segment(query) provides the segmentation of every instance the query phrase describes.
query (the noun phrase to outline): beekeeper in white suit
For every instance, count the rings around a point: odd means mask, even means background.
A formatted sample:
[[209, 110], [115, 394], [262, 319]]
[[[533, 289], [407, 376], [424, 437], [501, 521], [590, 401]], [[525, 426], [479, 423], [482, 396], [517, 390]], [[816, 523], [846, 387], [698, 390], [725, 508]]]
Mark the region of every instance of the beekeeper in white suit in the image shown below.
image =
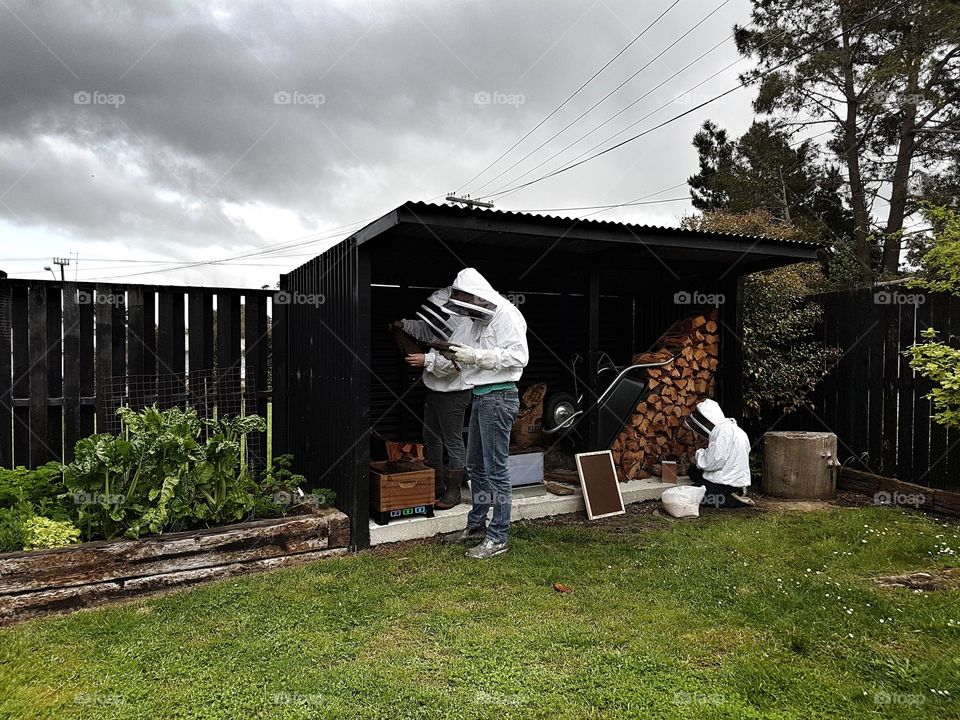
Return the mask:
[[[466, 337], [453, 348], [462, 371], [463, 381], [472, 388], [472, 403], [467, 446], [467, 470], [472, 492], [472, 507], [461, 539], [465, 541], [482, 540], [480, 544], [467, 551], [467, 558], [488, 559], [506, 552], [511, 512], [512, 488], [509, 474], [508, 457], [511, 430], [519, 408], [519, 397], [516, 384], [529, 360], [525, 320], [517, 308], [493, 289], [489, 282], [473, 268], [466, 268], [458, 274], [452, 286], [450, 298], [444, 307], [451, 312], [472, 319]], [[491, 506], [494, 511], [488, 528], [485, 523]]]
[[[424, 399], [423, 422], [425, 464], [435, 470], [435, 507], [442, 510], [449, 509], [460, 503], [461, 486], [465, 485], [466, 451], [462, 436], [465, 413], [471, 399], [470, 388], [459, 368], [434, 348], [425, 353], [416, 353], [405, 356], [406, 362], [411, 366], [423, 369], [422, 378], [427, 391]], [[436, 340], [453, 343], [466, 341], [471, 324], [469, 319], [449, 313], [444, 307], [450, 298], [451, 288], [442, 288], [432, 293], [416, 314], [418, 319], [405, 319], [401, 321], [404, 330], [415, 338], [425, 341]]]
[[714, 400], [708, 399], [699, 403], [694, 411], [685, 420], [685, 425], [699, 437], [707, 441], [707, 448], [696, 449], [695, 464], [690, 467], [689, 473], [692, 483], [707, 488], [702, 504], [712, 505], [719, 508], [753, 506], [755, 502], [747, 496], [746, 491], [751, 483], [749, 463], [750, 443], [747, 435], [737, 424], [734, 419], [725, 417], [719, 405]]

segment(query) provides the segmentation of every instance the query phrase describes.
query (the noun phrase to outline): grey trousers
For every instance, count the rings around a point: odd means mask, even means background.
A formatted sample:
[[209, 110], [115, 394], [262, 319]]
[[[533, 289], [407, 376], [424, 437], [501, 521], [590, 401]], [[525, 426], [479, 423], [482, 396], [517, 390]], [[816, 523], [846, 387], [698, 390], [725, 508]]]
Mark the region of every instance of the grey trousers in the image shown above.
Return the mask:
[[448, 457], [446, 467], [453, 470], [464, 469], [466, 462], [466, 452], [462, 434], [465, 412], [471, 398], [471, 390], [448, 392], [440, 392], [427, 389], [424, 405], [424, 448], [425, 462], [428, 466], [439, 469], [443, 467], [444, 448]]

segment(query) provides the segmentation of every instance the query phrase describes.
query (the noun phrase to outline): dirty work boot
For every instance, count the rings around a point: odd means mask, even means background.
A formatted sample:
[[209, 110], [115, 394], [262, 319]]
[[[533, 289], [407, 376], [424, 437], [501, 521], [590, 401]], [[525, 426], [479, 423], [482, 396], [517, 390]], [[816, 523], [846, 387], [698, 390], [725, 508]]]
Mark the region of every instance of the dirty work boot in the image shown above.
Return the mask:
[[461, 495], [460, 478], [457, 473], [463, 474], [464, 470], [449, 470], [445, 473], [446, 483], [446, 489], [442, 497], [437, 500], [435, 504], [435, 509], [444, 510], [452, 508], [461, 503]]
[[429, 467], [435, 471], [435, 492], [434, 497], [438, 499], [442, 496], [446, 488], [445, 481], [445, 473], [443, 465], [436, 466], [425, 463]]
[[458, 488], [468, 488], [466, 468], [455, 469], [447, 468], [447, 480], [448, 484], [456, 484]]

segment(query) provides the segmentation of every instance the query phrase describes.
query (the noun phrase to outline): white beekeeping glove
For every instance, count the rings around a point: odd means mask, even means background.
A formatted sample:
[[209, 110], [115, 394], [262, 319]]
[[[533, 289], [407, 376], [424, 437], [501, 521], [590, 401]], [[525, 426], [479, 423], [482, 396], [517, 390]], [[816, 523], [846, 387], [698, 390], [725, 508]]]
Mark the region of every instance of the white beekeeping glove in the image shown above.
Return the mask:
[[449, 348], [455, 353], [455, 358], [457, 362], [465, 365], [475, 365], [481, 369], [490, 370], [496, 368], [495, 354], [495, 350], [486, 350], [462, 346], [458, 346], [454, 345]]

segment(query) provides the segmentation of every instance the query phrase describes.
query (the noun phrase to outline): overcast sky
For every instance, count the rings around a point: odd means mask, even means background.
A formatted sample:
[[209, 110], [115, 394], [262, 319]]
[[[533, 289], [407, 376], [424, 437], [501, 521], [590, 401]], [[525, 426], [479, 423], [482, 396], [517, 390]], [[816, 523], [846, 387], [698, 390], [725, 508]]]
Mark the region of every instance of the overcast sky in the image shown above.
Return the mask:
[[[619, 140], [657, 124], [732, 86], [748, 65], [741, 61], [690, 93], [686, 91], [738, 58], [730, 35], [733, 24], [748, 22], [749, 0], [730, 0], [659, 59], [649, 61], [718, 6], [716, 0], [682, 0], [570, 102], [478, 180], [467, 182], [530, 130], [674, 2], [670, 0], [510, 0], [190, 3], [182, 0], [110, 3], [0, 0], [0, 238], [0, 266], [14, 276], [45, 277], [50, 257], [79, 253], [78, 279], [260, 287], [323, 249], [357, 223], [381, 215], [408, 199], [430, 200], [454, 189], [477, 196], [516, 184], [517, 179], [637, 99], [644, 99], [518, 182], [538, 178], [611, 136]], [[750, 125], [753, 90], [743, 90], [571, 171], [495, 200], [502, 210], [536, 210], [687, 197], [684, 181], [697, 167], [691, 136], [707, 116], [738, 133]], [[593, 217], [670, 225], [691, 208], [686, 200], [611, 210]], [[170, 270], [186, 263], [235, 257], [296, 239], [321, 241], [214, 265]], [[525, 160], [531, 152], [648, 62], [648, 66], [582, 119]], [[718, 44], [717, 48], [653, 92], [653, 88]], [[593, 211], [562, 211], [554, 214], [577, 216]]]

